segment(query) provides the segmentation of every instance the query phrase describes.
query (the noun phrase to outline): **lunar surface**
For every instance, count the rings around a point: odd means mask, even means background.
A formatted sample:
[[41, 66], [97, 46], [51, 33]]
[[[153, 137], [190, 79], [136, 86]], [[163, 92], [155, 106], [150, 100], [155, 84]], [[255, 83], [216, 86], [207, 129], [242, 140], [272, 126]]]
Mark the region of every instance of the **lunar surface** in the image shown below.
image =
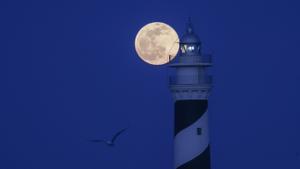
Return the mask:
[[164, 23], [158, 22], [154, 22], [146, 25], [140, 29], [136, 36], [135, 41], [135, 48], [138, 55], [141, 59], [147, 63], [154, 65], [160, 65], [165, 64], [174, 59], [178, 51], [179, 47], [179, 39], [177, 34], [175, 30], [170, 26]]

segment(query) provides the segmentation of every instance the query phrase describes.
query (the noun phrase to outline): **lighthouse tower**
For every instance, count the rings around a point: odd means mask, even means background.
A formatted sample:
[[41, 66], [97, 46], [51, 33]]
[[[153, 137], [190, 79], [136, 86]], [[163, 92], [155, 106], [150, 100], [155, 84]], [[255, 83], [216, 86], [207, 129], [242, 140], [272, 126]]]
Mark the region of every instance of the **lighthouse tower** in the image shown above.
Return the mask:
[[170, 64], [170, 67], [175, 68], [176, 75], [170, 77], [169, 87], [172, 93], [175, 103], [175, 117], [174, 150], [174, 160], [176, 169], [210, 169], [210, 152], [209, 139], [208, 116], [208, 99], [212, 86], [212, 78], [208, 75], [207, 70], [208, 67], [212, 66], [211, 57], [210, 55], [203, 55], [201, 52], [201, 43], [194, 31], [190, 20], [188, 21], [185, 34], [180, 38], [180, 51], [179, 51], [176, 63]]

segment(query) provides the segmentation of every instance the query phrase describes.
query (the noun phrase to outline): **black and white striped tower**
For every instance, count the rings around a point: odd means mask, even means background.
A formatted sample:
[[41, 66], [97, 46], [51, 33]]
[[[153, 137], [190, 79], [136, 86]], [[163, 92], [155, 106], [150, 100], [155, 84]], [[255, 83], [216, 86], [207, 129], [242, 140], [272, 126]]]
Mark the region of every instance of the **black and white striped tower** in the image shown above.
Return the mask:
[[212, 66], [211, 57], [210, 55], [203, 55], [201, 52], [201, 43], [197, 35], [195, 34], [190, 20], [189, 20], [185, 34], [180, 38], [180, 50], [178, 54], [177, 61], [174, 63], [170, 64], [170, 67], [175, 68], [176, 75], [170, 77], [170, 87], [175, 103], [175, 117], [174, 160], [176, 169], [210, 169], [210, 151], [209, 140], [208, 117], [208, 98], [212, 85], [211, 76], [208, 75], [206, 68]]

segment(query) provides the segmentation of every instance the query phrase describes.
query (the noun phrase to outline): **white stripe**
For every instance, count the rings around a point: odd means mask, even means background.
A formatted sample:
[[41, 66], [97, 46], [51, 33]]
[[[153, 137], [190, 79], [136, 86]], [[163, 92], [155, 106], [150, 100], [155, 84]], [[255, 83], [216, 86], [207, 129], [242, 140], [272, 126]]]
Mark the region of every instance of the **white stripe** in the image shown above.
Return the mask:
[[[208, 119], [208, 117], [207, 112], [205, 112], [200, 119], [199, 119], [194, 123], [188, 127], [179, 132], [175, 137], [174, 153], [175, 167], [176, 168], [182, 165], [196, 157], [202, 153], [207, 147], [209, 143]], [[201, 135], [197, 135], [197, 128], [201, 128], [202, 132]]]

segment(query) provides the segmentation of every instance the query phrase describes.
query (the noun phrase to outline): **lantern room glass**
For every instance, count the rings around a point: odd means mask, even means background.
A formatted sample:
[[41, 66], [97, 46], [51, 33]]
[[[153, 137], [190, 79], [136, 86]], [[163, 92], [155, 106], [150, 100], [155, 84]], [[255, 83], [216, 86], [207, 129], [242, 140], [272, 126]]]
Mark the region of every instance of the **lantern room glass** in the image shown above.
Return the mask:
[[199, 53], [200, 49], [200, 44], [182, 44], [181, 47], [181, 52], [184, 54], [195, 54]]

